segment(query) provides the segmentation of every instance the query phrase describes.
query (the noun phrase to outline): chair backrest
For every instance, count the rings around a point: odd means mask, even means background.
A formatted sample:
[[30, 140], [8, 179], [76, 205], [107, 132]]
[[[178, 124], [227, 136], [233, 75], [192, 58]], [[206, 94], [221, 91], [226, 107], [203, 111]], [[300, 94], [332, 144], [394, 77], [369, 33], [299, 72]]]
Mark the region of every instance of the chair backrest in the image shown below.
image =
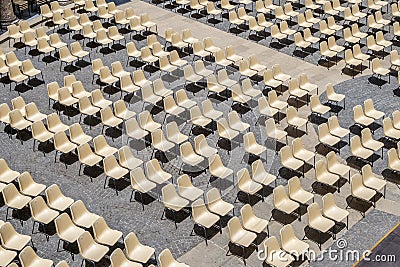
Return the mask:
[[286, 247], [285, 244], [289, 245], [292, 241], [297, 241], [298, 239], [295, 234], [293, 227], [291, 224], [287, 224], [280, 229], [280, 235], [281, 239], [282, 247]]
[[171, 266], [176, 264], [177, 262], [174, 258], [170, 250], [169, 249], [165, 249], [159, 254], [158, 259], [160, 266], [161, 267], [166, 267]]
[[311, 204], [307, 207], [307, 212], [309, 225], [313, 223], [311, 222], [318, 221], [322, 216], [319, 205], [315, 202]]
[[127, 265], [130, 263], [131, 263], [126, 257], [123, 251], [119, 248], [118, 248], [114, 250], [110, 256], [110, 260], [111, 264], [112, 267], [122, 267]]
[[230, 241], [234, 241], [238, 239], [239, 236], [243, 229], [239, 219], [236, 215], [229, 220], [227, 225], [229, 233]]
[[337, 207], [337, 206], [334, 199], [334, 195], [331, 193], [326, 193], [322, 198], [322, 207], [323, 211], [329, 210], [329, 209]]
[[357, 196], [357, 194], [356, 192], [364, 187], [362, 183], [362, 177], [360, 173], [357, 173], [353, 175], [350, 180], [351, 191], [351, 195], [353, 196]]
[[175, 197], [179, 197], [175, 189], [174, 185], [169, 183], [163, 187], [162, 188], [162, 201], [164, 204], [165, 206], [165, 203], [170, 203], [171, 200], [177, 198]]

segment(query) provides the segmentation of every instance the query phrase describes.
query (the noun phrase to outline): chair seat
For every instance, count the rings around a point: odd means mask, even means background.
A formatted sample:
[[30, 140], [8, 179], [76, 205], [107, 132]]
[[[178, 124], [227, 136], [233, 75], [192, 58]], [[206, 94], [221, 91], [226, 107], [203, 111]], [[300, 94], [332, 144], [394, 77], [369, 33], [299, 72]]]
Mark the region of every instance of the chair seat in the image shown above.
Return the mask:
[[335, 224], [334, 221], [331, 220], [321, 216], [309, 222], [309, 226], [312, 228], [317, 230], [323, 233], [325, 233], [331, 229]]
[[283, 249], [286, 251], [291, 253], [296, 252], [299, 254], [297, 255], [302, 255], [309, 249], [309, 245], [306, 242], [296, 239], [293, 238], [289, 240], [291, 241], [286, 241]]
[[300, 127], [306, 124], [307, 122], [307, 120], [303, 118], [295, 117], [297, 118], [294, 118], [289, 121], [288, 120], [288, 124], [289, 124], [296, 127]]
[[130, 171], [126, 169], [121, 167], [116, 167], [106, 172], [106, 175], [114, 179], [119, 179], [125, 176], [125, 175]]
[[253, 232], [259, 233], [263, 232], [266, 227], [267, 229], [268, 223], [268, 221], [260, 218], [255, 217], [251, 217], [245, 222], [247, 223], [243, 223], [244, 228], [245, 228]]
[[56, 149], [57, 150], [63, 153], [68, 153], [74, 150], [77, 146], [74, 144], [70, 142], [66, 143], [65, 143], [60, 146], [57, 146]]
[[352, 154], [357, 157], [364, 159], [367, 159], [374, 154], [372, 150], [365, 148], [360, 147], [358, 148], [357, 149], [352, 151]]
[[212, 120], [208, 118], [202, 117], [197, 117], [199, 118], [195, 118], [191, 120], [194, 124], [199, 126], [204, 127], [210, 123], [211, 123]]
[[175, 211], [179, 211], [183, 208], [189, 205], [189, 201], [181, 197], [175, 197], [173, 198], [168, 200], [168, 202], [164, 202], [165, 207], [166, 207]]
[[320, 140], [321, 142], [330, 146], [333, 146], [340, 142], [340, 138], [337, 137], [332, 135], [328, 135], [330, 136], [324, 136], [320, 138]]
[[26, 235], [21, 235], [23, 234], [16, 233], [12, 238], [7, 240], [7, 243], [4, 243], [2, 244], [4, 248], [16, 251], [20, 251], [31, 241], [31, 237]]
[[299, 159], [305, 162], [309, 161], [310, 159], [314, 158], [315, 154], [312, 152], [304, 149], [300, 151], [296, 151], [296, 153], [293, 153], [294, 157]]
[[85, 232], [85, 230], [81, 228], [76, 226], [71, 226], [73, 227], [69, 227], [60, 234], [57, 235], [61, 238], [60, 239], [67, 241], [68, 243], [72, 243], [76, 242], [81, 235]]
[[99, 217], [98, 215], [94, 214], [86, 214], [78, 218], [74, 218], [74, 220], [73, 220], [76, 225], [85, 228], [91, 228], [93, 224]]
[[238, 186], [239, 190], [240, 190], [251, 195], [253, 195], [257, 193], [258, 191], [262, 190], [262, 185], [258, 183], [256, 183], [250, 180], [251, 181], [241, 184], [239, 182]]
[[314, 195], [311, 193], [304, 190], [299, 189], [299, 190], [290, 194], [290, 198], [302, 204], [304, 204], [308, 202], [309, 201], [314, 198]]
[[370, 140], [363, 142], [363, 146], [374, 151], [376, 151], [382, 148], [385, 145], [382, 142], [374, 140], [370, 139], [372, 140]]
[[84, 254], [80, 253], [83, 258], [91, 261], [98, 262], [104, 257], [109, 250], [109, 248], [103, 245], [97, 244], [93, 245], [88, 249], [84, 251], [86, 252]]
[[128, 259], [139, 262], [143, 263], [147, 263], [152, 256], [154, 255], [155, 249], [151, 247], [143, 245], [138, 245], [128, 253], [127, 254]]
[[250, 153], [254, 155], [258, 155], [258, 156], [264, 152], [266, 151], [266, 147], [258, 144], [253, 144], [250, 146], [246, 148], [248, 149], [246, 149], [248, 153]]
[[106, 147], [99, 149], [101, 150], [96, 150], [96, 154], [97, 154], [103, 157], [106, 157], [114, 154], [117, 153], [118, 149], [117, 149], [113, 147], [109, 146], [110, 147]]
[[344, 128], [341, 128], [337, 127], [339, 128], [329, 129], [329, 130], [332, 135], [337, 136], [341, 138], [342, 138], [348, 135], [350, 132], [349, 130]]
[[41, 223], [48, 224], [54, 220], [59, 214], [60, 213], [56, 211], [49, 208], [43, 209], [40, 213], [35, 216], [34, 215], [34, 220]]
[[71, 198], [67, 197], [63, 196], [65, 197], [59, 197], [55, 200], [50, 203], [50, 201], [48, 204], [50, 208], [60, 211], [64, 211], [71, 206], [74, 202], [75, 201]]
[[[47, 132], [43, 132], [37, 135], [35, 135], [34, 139], [38, 140], [40, 142], [45, 142], [49, 140], [54, 137], [54, 134], [51, 133], [46, 131]], [[0, 180], [1, 182], [1, 178]]]
[[236, 244], [240, 245], [244, 247], [249, 247], [257, 237], [258, 236], [254, 233], [243, 229], [238, 234], [231, 238], [231, 241]]
[[335, 174], [327, 172], [328, 173], [325, 173], [321, 176], [316, 178], [318, 182], [319, 182], [333, 186], [331, 185], [335, 184], [339, 179], [339, 176]]
[[299, 160], [295, 158], [291, 158], [287, 159], [283, 162], [282, 163], [283, 166], [288, 168], [291, 169], [296, 170], [303, 166], [303, 161]]
[[[187, 199], [193, 202], [194, 201], [203, 195], [204, 191], [200, 189], [195, 187], [182, 187], [181, 189], [180, 187], [179, 195], [186, 199]], [[200, 224], [207, 227], [208, 228], [210, 228], [203, 224]]]
[[323, 211], [324, 215], [325, 216], [337, 222], [341, 222], [343, 220], [348, 216], [349, 216], [349, 212], [347, 210], [335, 207], [330, 207], [332, 208], [326, 209]]
[[106, 246], [111, 246], [115, 245], [122, 236], [123, 235], [122, 232], [118, 231], [119, 230], [108, 229], [105, 233], [99, 236], [97, 236], [96, 241], [101, 244], [108, 245]]
[[23, 194], [28, 196], [35, 197], [37, 196], [46, 189], [46, 185], [35, 183], [37, 184], [32, 184], [26, 188], [25, 187], [23, 191], [20, 192]]
[[350, 167], [346, 165], [342, 164], [336, 164], [332, 166], [329, 166], [328, 171], [338, 175], [342, 177], [350, 171]]
[[7, 206], [11, 208], [18, 209], [18, 210], [24, 208], [30, 202], [31, 198], [27, 196], [22, 195], [18, 195], [10, 201], [8, 201]]
[[213, 170], [211, 174], [216, 177], [223, 179], [231, 175], [232, 173], [233, 175], [233, 170], [229, 168], [221, 166], [217, 169]]
[[285, 212], [283, 213], [289, 214], [293, 213], [295, 210], [299, 208], [299, 204], [297, 202], [287, 199], [288, 200], [283, 200], [278, 203], [275, 204], [275, 208], [280, 211]]
[[0, 175], [0, 181], [8, 184], [15, 180], [20, 174], [19, 172], [11, 170], [8, 170], [4, 172]]
[[133, 189], [138, 191], [142, 193], [146, 193], [150, 191], [156, 187], [156, 184], [152, 182], [147, 180], [144, 180], [140, 182], [140, 184], [133, 186]]
[[72, 142], [77, 144], [79, 145], [87, 143], [92, 140], [92, 137], [88, 135], [84, 134], [82, 135], [80, 135], [70, 140], [72, 141]]

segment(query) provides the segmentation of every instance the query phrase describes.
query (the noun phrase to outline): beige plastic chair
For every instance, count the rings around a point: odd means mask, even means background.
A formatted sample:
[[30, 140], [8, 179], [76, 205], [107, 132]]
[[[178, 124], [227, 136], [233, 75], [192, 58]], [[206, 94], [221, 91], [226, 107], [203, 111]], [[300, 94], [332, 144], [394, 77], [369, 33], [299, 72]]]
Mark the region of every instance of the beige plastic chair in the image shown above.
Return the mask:
[[181, 133], [176, 122], [175, 121], [171, 121], [166, 125], [166, 129], [167, 139], [172, 142], [179, 145], [187, 141], [189, 137], [186, 135]]
[[191, 133], [193, 129], [194, 124], [195, 125], [204, 128], [212, 122], [212, 120], [203, 116], [199, 107], [197, 106], [195, 106], [190, 109], [190, 120], [192, 124], [192, 126]]
[[298, 220], [301, 221], [300, 205], [296, 202], [290, 199], [286, 193], [285, 188], [281, 185], [278, 186], [273, 189], [273, 202], [274, 208], [271, 214], [270, 221], [273, 219], [273, 215], [277, 210], [289, 215], [294, 213], [298, 213]]
[[382, 151], [382, 159], [383, 157], [383, 150], [384, 144], [381, 142], [373, 139], [372, 134], [369, 128], [366, 128], [361, 131], [361, 140], [362, 146], [363, 146], [375, 152], [381, 149]]
[[119, 248], [118, 248], [113, 251], [110, 256], [111, 266], [114, 267], [138, 267], [143, 266], [139, 263], [135, 262], [133, 262], [127, 259], [123, 251]]
[[17, 130], [17, 136], [20, 140], [22, 144], [23, 142], [19, 135], [21, 130], [22, 130], [26, 129], [32, 125], [32, 122], [25, 119], [19, 110], [13, 110], [8, 114], [9, 116], [9, 120], [11, 128], [12, 128], [15, 130]]
[[10, 38], [9, 41], [9, 47], [11, 44], [11, 39], [13, 39], [15, 43], [17, 39], [21, 39], [23, 36], [23, 34], [19, 31], [19, 27], [17, 25], [13, 24], [7, 26], [7, 31]]
[[224, 69], [220, 70], [219, 70], [217, 74], [218, 83], [229, 88], [230, 87], [231, 87], [238, 82], [234, 80], [229, 78], [227, 71]]
[[83, 97], [90, 97], [91, 95], [88, 91], [87, 92], [83, 86], [82, 82], [78, 81], [73, 83], [72, 82], [71, 88], [72, 86], [72, 94], [74, 97], [79, 99]]
[[[192, 203], [192, 214], [193, 220], [195, 224], [191, 233], [191, 236], [195, 231], [195, 227], [196, 225], [201, 227], [202, 228], [204, 232], [204, 236], [202, 236], [206, 243], [206, 245], [208, 245], [207, 238], [208, 240], [207, 233], [207, 229], [214, 227], [219, 229], [221, 234], [222, 234], [222, 229], [221, 222], [219, 216], [208, 211], [204, 202], [202, 199], [198, 199]], [[219, 225], [218, 226], [215, 224], [219, 223]]]
[[[80, 119], [80, 123], [82, 119], [82, 115], [87, 115], [90, 117], [94, 115], [100, 111], [100, 108], [98, 107], [93, 106], [88, 97], [86, 96], [81, 96], [83, 97], [79, 98], [78, 104], [79, 110], [81, 114]], [[90, 128], [91, 130], [91, 125]]]
[[374, 190], [378, 192], [379, 191], [383, 190], [384, 191], [383, 195], [385, 198], [386, 194], [386, 188], [387, 182], [384, 180], [380, 178], [376, 177], [376, 176], [372, 171], [372, 169], [370, 165], [364, 165], [361, 170], [362, 177], [362, 181], [365, 186]]
[[[246, 263], [245, 258], [245, 248], [247, 248], [251, 246], [256, 246], [254, 243], [257, 236], [256, 234], [247, 230], [243, 229], [238, 217], [234, 216], [228, 221], [228, 225], [229, 237], [231, 243], [236, 245], [242, 248], [242, 253], [241, 257], [242, 257], [244, 263]], [[229, 254], [229, 249], [228, 252]]]
[[265, 253], [265, 259], [264, 261], [268, 264], [272, 266], [278, 266], [285, 267], [290, 265], [294, 260], [294, 258], [289, 254], [282, 250], [279, 246], [278, 241], [275, 236], [270, 237], [264, 241], [263, 245]]
[[179, 195], [188, 200], [192, 202], [193, 202], [198, 199], [203, 195], [204, 191], [194, 186], [191, 181], [189, 176], [186, 174], [184, 174], [177, 178], [178, 191]]
[[148, 132], [140, 127], [136, 119], [136, 118], [133, 117], [125, 122], [125, 130], [127, 137], [127, 143], [129, 143], [129, 140], [133, 138], [134, 139], [138, 140], [142, 140], [144, 137], [148, 135]]
[[[57, 217], [54, 221], [57, 235], [59, 237], [60, 241], [58, 244], [57, 251], [59, 251], [59, 246], [61, 242], [62, 241], [67, 244], [71, 244], [75, 243], [78, 239], [85, 231], [85, 230], [75, 225], [72, 221], [70, 217], [67, 213], [63, 213]], [[74, 255], [75, 254], [71, 253], [72, 258], [74, 259]]]
[[[18, 211], [22, 209], [26, 206], [27, 206], [31, 199], [30, 197], [23, 195], [19, 192], [15, 186], [15, 185], [10, 183], [3, 188], [2, 193], [5, 205], [7, 206], [6, 218], [6, 222], [8, 218], [8, 209], [10, 209]], [[22, 225], [22, 220], [20, 220]]]
[[26, 119], [31, 120], [29, 121], [35, 122], [44, 120], [47, 116], [39, 111], [35, 103], [33, 101], [25, 106], [25, 115]]
[[67, 154], [73, 152], [77, 147], [78, 146], [70, 141], [65, 133], [66, 132], [56, 132], [53, 138], [54, 142], [55, 152], [55, 163], [57, 158], [58, 152], [59, 152], [63, 154]]
[[263, 163], [260, 159], [255, 161], [251, 164], [252, 173], [252, 177], [251, 177], [253, 181], [260, 184], [264, 186], [269, 186], [274, 181], [276, 186], [276, 176], [267, 172], [264, 167]]
[[113, 180], [116, 193], [118, 196], [118, 192], [116, 184], [116, 180], [118, 180], [124, 177], [129, 171], [129, 170], [125, 168], [120, 166], [116, 159], [113, 155], [112, 155], [105, 157], [103, 160], [103, 166], [105, 175], [105, 179], [104, 188], [106, 187], [107, 180], [108, 178], [112, 178]]
[[335, 235], [334, 231], [330, 230], [335, 226], [335, 222], [334, 221], [323, 216], [317, 203], [313, 203], [307, 207], [308, 222], [308, 226], [313, 229], [314, 229], [319, 232], [319, 237], [318, 246], [321, 251], [322, 242], [320, 233], [326, 233], [330, 232], [334, 240], [336, 238]]
[[250, 127], [250, 124], [243, 122], [236, 111], [231, 111], [228, 115], [228, 121], [230, 128], [231, 128], [238, 131], [243, 133], [243, 132], [247, 131]]
[[160, 265], [160, 267], [190, 267], [190, 266], [184, 263], [178, 262], [180, 261], [175, 260], [172, 254], [169, 249], [165, 249], [159, 254], [158, 259], [158, 261]]
[[315, 164], [315, 157], [316, 157], [315, 153], [304, 148], [301, 138], [295, 138], [292, 142], [292, 149], [293, 155], [294, 157], [303, 161], [306, 162], [313, 158], [314, 160], [314, 166]]
[[245, 152], [246, 152], [252, 155], [255, 155], [260, 157], [263, 152], [266, 152], [266, 147], [257, 143], [256, 139], [253, 132], [248, 132], [243, 136], [244, 148]]
[[385, 113], [381, 111], [375, 109], [372, 99], [368, 99], [364, 100], [364, 114], [369, 117], [373, 118], [374, 120], [378, 120], [385, 116]]
[[31, 126], [32, 134], [34, 141], [33, 149], [35, 150], [35, 146], [37, 140], [38, 141], [42, 143], [45, 142], [47, 142], [54, 137], [54, 134], [48, 131], [44, 125], [42, 121], [36, 121], [38, 122], [34, 122]]
[[331, 108], [329, 106], [321, 104], [320, 99], [318, 95], [312, 95], [310, 99], [310, 106], [311, 112], [317, 114], [317, 116], [322, 116], [327, 113], [330, 112]]
[[83, 258], [82, 261], [86, 260], [92, 262], [95, 266], [95, 263], [97, 263], [108, 253], [109, 249], [107, 246], [104, 246], [99, 244], [95, 242], [89, 232], [85, 231], [77, 240], [80, 256]]
[[334, 199], [334, 195], [331, 193], [326, 193], [322, 198], [322, 215], [334, 221], [339, 223], [345, 219], [346, 217], [346, 229], [348, 229], [348, 222], [349, 212], [346, 210], [337, 206]]
[[205, 197], [206, 199], [207, 206], [209, 211], [220, 216], [220, 217], [224, 217], [225, 216], [231, 211], [232, 211], [234, 215], [234, 207], [231, 203], [227, 202], [222, 199], [218, 189], [214, 188], [212, 188], [207, 192]]
[[42, 227], [47, 241], [49, 240], [49, 236], [46, 231], [46, 226], [50, 223], [54, 221], [57, 216], [58, 218], [59, 212], [49, 208], [44, 200], [41, 196], [38, 196], [31, 200], [29, 204], [31, 213], [33, 219], [33, 223], [32, 232], [33, 233], [35, 226], [36, 222], [37, 223]]
[[388, 165], [389, 169], [393, 170], [395, 172], [399, 172], [400, 170], [400, 161], [399, 156], [395, 148], [391, 148], [390, 150], [389, 148], [387, 155], [388, 153]]
[[[322, 126], [323, 130], [323, 131], [327, 130], [324, 128], [329, 128], [328, 132], [332, 135], [336, 137], [342, 138], [346, 136], [347, 135], [349, 135], [349, 143], [350, 141], [350, 131], [347, 129], [340, 126], [338, 119], [336, 116], [332, 116], [328, 118], [328, 127]], [[324, 140], [326, 141], [333, 145], [340, 141], [333, 137], [331, 141], [329, 137], [329, 141], [328, 139]], [[321, 133], [322, 134], [326, 134], [325, 132]], [[332, 140], [334, 139], [336, 139], [337, 140]]]
[[[185, 110], [184, 108], [177, 105], [172, 95], [168, 95], [170, 96], [166, 96], [163, 101], [164, 107], [165, 112], [170, 115], [172, 115], [176, 117], [182, 117], [182, 114], [184, 114]], [[166, 115], [164, 120], [166, 120]]]
[[322, 184], [324, 184], [334, 188], [336, 183], [336, 186], [339, 194], [340, 192], [340, 176], [334, 173], [328, 171], [327, 165], [326, 164], [323, 160], [319, 160], [316, 164], [315, 169], [316, 181]]
[[152, 256], [156, 257], [154, 248], [141, 244], [137, 237], [135, 233], [131, 232], [127, 235], [127, 236], [124, 241], [126, 253], [128, 259], [133, 261], [143, 263], [147, 263]]
[[[235, 140], [235, 139], [239, 134], [239, 132], [231, 128], [225, 118], [222, 118], [217, 121], [217, 132], [219, 137], [230, 141], [231, 142]], [[228, 151], [229, 153], [229, 150]]]
[[17, 252], [9, 250], [7, 250], [2, 247], [0, 247], [0, 265], [3, 266], [13, 267], [14, 265], [19, 266], [15, 263], [10, 263], [13, 262], [17, 255]]
[[19, 188], [21, 193], [27, 196], [34, 197], [38, 196], [39, 195], [46, 189], [46, 185], [35, 182], [29, 172], [23, 172], [18, 178], [18, 182]]
[[192, 167], [199, 168], [201, 168], [201, 164], [204, 160], [205, 159], [201, 156], [196, 154], [192, 146], [189, 142], [186, 142], [180, 145], [180, 156], [183, 163], [180, 169], [180, 173], [183, 167], [183, 164], [188, 165]]
[[209, 168], [209, 169], [211, 176], [222, 179], [225, 179], [231, 175], [232, 175], [233, 183], [235, 183], [234, 181], [233, 170], [225, 166], [224, 165], [219, 155], [217, 154], [215, 154], [208, 158]]
[[389, 118], [385, 118], [383, 121], [383, 132], [385, 137], [394, 140], [398, 141], [396, 140], [400, 139], [400, 130], [396, 128], [394, 128], [393, 121]]
[[94, 223], [92, 227], [95, 240], [97, 243], [111, 247], [114, 246], [123, 235], [122, 232], [110, 228], [102, 217], [99, 217]]
[[103, 157], [107, 157], [117, 153], [118, 149], [109, 145], [103, 135], [98, 135], [93, 139], [94, 149], [95, 153]]
[[303, 177], [304, 175], [304, 162], [294, 157], [291, 150], [289, 146], [284, 146], [286, 147], [281, 148], [280, 153], [281, 164], [286, 168], [290, 169], [296, 172], [300, 172], [297, 170], [301, 167], [302, 167], [302, 171], [301, 173]]
[[67, 64], [71, 64], [78, 59], [77, 57], [71, 54], [70, 50], [66, 47], [62, 47], [59, 49], [60, 59], [60, 72], [62, 69], [62, 64], [63, 62]]
[[161, 124], [158, 123], [154, 121], [149, 111], [146, 110], [139, 113], [139, 123], [141, 128], [150, 132], [152, 132], [160, 128], [161, 128]]
[[11, 102], [13, 110], [19, 110], [24, 117], [26, 116], [26, 109], [25, 111], [26, 104], [24, 99], [20, 96], [19, 96], [12, 99], [11, 98]]
[[[94, 166], [99, 163], [102, 159], [102, 157], [98, 155], [95, 154], [88, 143], [85, 143], [77, 147], [78, 154], [78, 158], [80, 162], [80, 168], [78, 174], [80, 175], [81, 173], [82, 165], [85, 165], [90, 167]], [[91, 180], [92, 182], [92, 177]]]
[[[320, 47], [321, 59], [324, 57], [328, 60], [333, 58], [337, 56], [337, 52], [329, 49], [328, 45], [326, 41], [324, 41], [320, 43]], [[335, 64], [337, 63], [335, 58]]]
[[196, 102], [192, 100], [189, 99], [186, 93], [185, 89], [181, 89], [177, 91], [176, 91], [175, 95], [176, 97], [176, 101], [178, 105], [179, 106], [183, 107], [187, 109], [189, 109], [196, 105]]
[[318, 141], [324, 145], [334, 149], [336, 151], [340, 152], [340, 149], [336, 148], [336, 143], [337, 145], [340, 141], [340, 138], [334, 135], [330, 132], [330, 128], [328, 128], [328, 124], [324, 123], [323, 123], [319, 125], [318, 126]]
[[330, 101], [338, 103], [339, 102], [343, 101], [344, 107], [345, 110], [345, 96], [344, 94], [340, 94], [335, 92], [332, 84], [330, 83], [329, 82], [326, 86], [326, 91], [325, 89], [327, 100]]
[[[363, 146], [362, 147], [361, 141], [359, 136], [353, 136], [350, 141], [350, 150], [352, 155], [356, 157], [364, 160], [368, 162], [370, 160], [368, 160], [374, 153], [374, 151]], [[373, 161], [370, 163], [373, 164]]]
[[75, 225], [87, 229], [91, 227], [92, 227], [93, 223], [99, 218], [99, 216], [93, 213], [89, 212], [84, 204], [80, 199], [72, 204], [70, 208], [71, 212], [71, 217]]
[[13, 51], [12, 51], [10, 52], [9, 52], [5, 55], [6, 59], [5, 59], [7, 66], [11, 67], [15, 66], [19, 67], [23, 64], [22, 63], [17, 57]]
[[303, 189], [301, 185], [300, 179], [296, 176], [295, 176], [288, 180], [288, 192], [289, 198], [299, 203], [304, 205], [312, 199], [314, 203], [314, 195], [311, 193]]
[[158, 184], [162, 184], [172, 178], [172, 175], [162, 169], [158, 160], [154, 158], [147, 162], [146, 163], [146, 170], [147, 176], [149, 180]]
[[141, 198], [142, 210], [144, 210], [143, 194], [148, 193], [155, 188], [156, 188], [156, 184], [151, 181], [147, 179], [142, 168], [138, 167], [130, 171], [130, 176], [132, 191], [130, 199], [131, 203], [135, 192], [139, 192]]
[[[370, 203], [375, 207], [376, 200], [375, 199], [376, 191], [372, 189], [365, 186], [362, 182], [362, 178], [361, 174], [357, 173], [356, 174], [352, 176], [350, 181], [351, 189], [351, 198], [352, 196], [350, 203], [348, 203], [348, 207], [350, 207], [350, 205], [354, 198], [359, 199], [368, 203]], [[365, 217], [365, 213], [361, 212], [362, 216]]]
[[80, 124], [76, 123], [69, 127], [69, 132], [70, 140], [74, 143], [78, 145], [83, 145], [81, 144], [87, 143], [92, 140], [92, 137], [84, 133], [82, 128], [81, 128]]
[[390, 70], [381, 66], [381, 60], [380, 62], [379, 58], [374, 58], [372, 61], [372, 71], [373, 75], [377, 75], [379, 79], [380, 78], [383, 76], [385, 76], [388, 75], [389, 83], [390, 83], [390, 74], [389, 76]]
[[118, 126], [123, 123], [123, 120], [120, 118], [116, 117], [110, 107], [109, 106], [100, 110], [101, 120], [103, 124], [102, 131], [102, 135], [104, 132], [104, 127], [107, 126], [113, 128], [117, 127]]
[[[262, 116], [271, 117], [273, 118], [275, 114], [278, 114], [279, 117], [279, 109], [276, 108], [271, 106], [267, 98], [263, 96], [262, 96], [257, 100], [258, 104], [258, 110], [260, 114], [260, 118]], [[259, 118], [257, 121], [258, 122]]]
[[16, 178], [20, 176], [20, 173], [11, 169], [8, 165], [6, 161], [2, 158], [0, 158], [0, 182], [2, 182], [8, 184], [13, 182]]
[[280, 235], [281, 239], [282, 247], [283, 250], [289, 253], [293, 253], [296, 252], [295, 255], [304, 255], [304, 253], [307, 253], [309, 249], [309, 245], [305, 242], [301, 240], [296, 236], [292, 225], [289, 224], [284, 226], [280, 229]]
[[177, 230], [176, 212], [183, 210], [189, 205], [189, 201], [179, 196], [176, 191], [173, 184], [166, 184], [162, 189], [162, 202], [164, 206], [164, 210], [161, 219], [164, 220], [164, 216], [167, 210], [169, 210], [173, 212], [173, 219], [175, 226]]
[[143, 164], [143, 161], [142, 160], [135, 157], [132, 153], [131, 149], [127, 146], [122, 146], [118, 151], [118, 157], [119, 163], [121, 166], [126, 168], [132, 170], [138, 167]]
[[194, 146], [196, 153], [206, 158], [209, 158], [214, 155], [218, 153], [218, 150], [215, 148], [210, 146], [207, 141], [206, 137], [202, 134], [200, 134], [194, 138]]
[[151, 133], [152, 146], [154, 147], [153, 152], [153, 156], [155, 152], [155, 149], [165, 153], [172, 149], [175, 146], [173, 142], [168, 141], [164, 135], [163, 131], [161, 129], [157, 129], [152, 132]]
[[36, 266], [50, 267], [54, 266], [54, 264], [52, 260], [46, 259], [39, 257], [33, 249], [29, 246], [28, 246], [22, 250], [19, 255], [19, 259], [21, 263], [22, 267], [38, 267]]
[[327, 167], [328, 171], [335, 174], [340, 176], [341, 177], [345, 177], [345, 176], [348, 172], [348, 182], [350, 182], [350, 167], [345, 164], [343, 164], [339, 162], [335, 152], [333, 150], [326, 155], [327, 163]]
[[214, 45], [213, 41], [211, 37], [208, 37], [203, 39], [204, 50], [210, 53], [210, 54], [214, 54], [218, 51], [222, 49]]
[[374, 119], [368, 116], [366, 116], [361, 106], [362, 105], [357, 105], [353, 107], [353, 114], [355, 123], [356, 123], [364, 127], [368, 127], [370, 125], [374, 122]]
[[10, 89], [13, 81], [16, 85], [17, 85], [24, 82], [25, 80], [29, 78], [28, 76], [23, 74], [19, 68], [18, 66], [10, 66], [9, 71], [9, 77], [11, 81], [10, 85]]
[[92, 104], [97, 107], [101, 109], [105, 108], [111, 105], [112, 103], [112, 101], [105, 99], [102, 93], [99, 89], [98, 89], [91, 91]]
[[297, 130], [298, 128], [304, 126], [305, 124], [306, 129], [306, 133], [308, 133], [307, 125], [308, 121], [307, 119], [302, 118], [297, 115], [297, 112], [295, 108], [291, 106], [289, 106], [286, 110], [286, 117], [288, 125], [289, 125], [295, 128], [297, 132]]
[[71, 198], [64, 196], [59, 187], [55, 183], [47, 188], [45, 192], [46, 196], [47, 203], [50, 208], [61, 212], [65, 211], [68, 208], [73, 204], [74, 200]]
[[[237, 186], [239, 190], [247, 194], [248, 198], [248, 202], [249, 204], [251, 200], [251, 196], [255, 195], [259, 197], [264, 201], [264, 197], [263, 192], [260, 194], [258, 193], [262, 190], [263, 190], [263, 186], [260, 184], [253, 181], [250, 176], [249, 172], [245, 167], [237, 172], [238, 182]], [[237, 194], [235, 201], [235, 203], [238, 198]]]
[[7, 222], [6, 222], [0, 226], [0, 238], [2, 245], [2, 247], [8, 250], [16, 251], [19, 252], [25, 247], [26, 247], [29, 242], [31, 242], [32, 247], [33, 246], [33, 242], [32, 241], [31, 236], [18, 233], [12, 225], [11, 223]]
[[262, 233], [266, 229], [268, 229], [268, 220], [266, 220], [256, 216], [252, 208], [249, 204], [245, 204], [241, 209], [240, 211], [242, 219], [243, 228], [247, 230], [255, 233], [258, 234]]

